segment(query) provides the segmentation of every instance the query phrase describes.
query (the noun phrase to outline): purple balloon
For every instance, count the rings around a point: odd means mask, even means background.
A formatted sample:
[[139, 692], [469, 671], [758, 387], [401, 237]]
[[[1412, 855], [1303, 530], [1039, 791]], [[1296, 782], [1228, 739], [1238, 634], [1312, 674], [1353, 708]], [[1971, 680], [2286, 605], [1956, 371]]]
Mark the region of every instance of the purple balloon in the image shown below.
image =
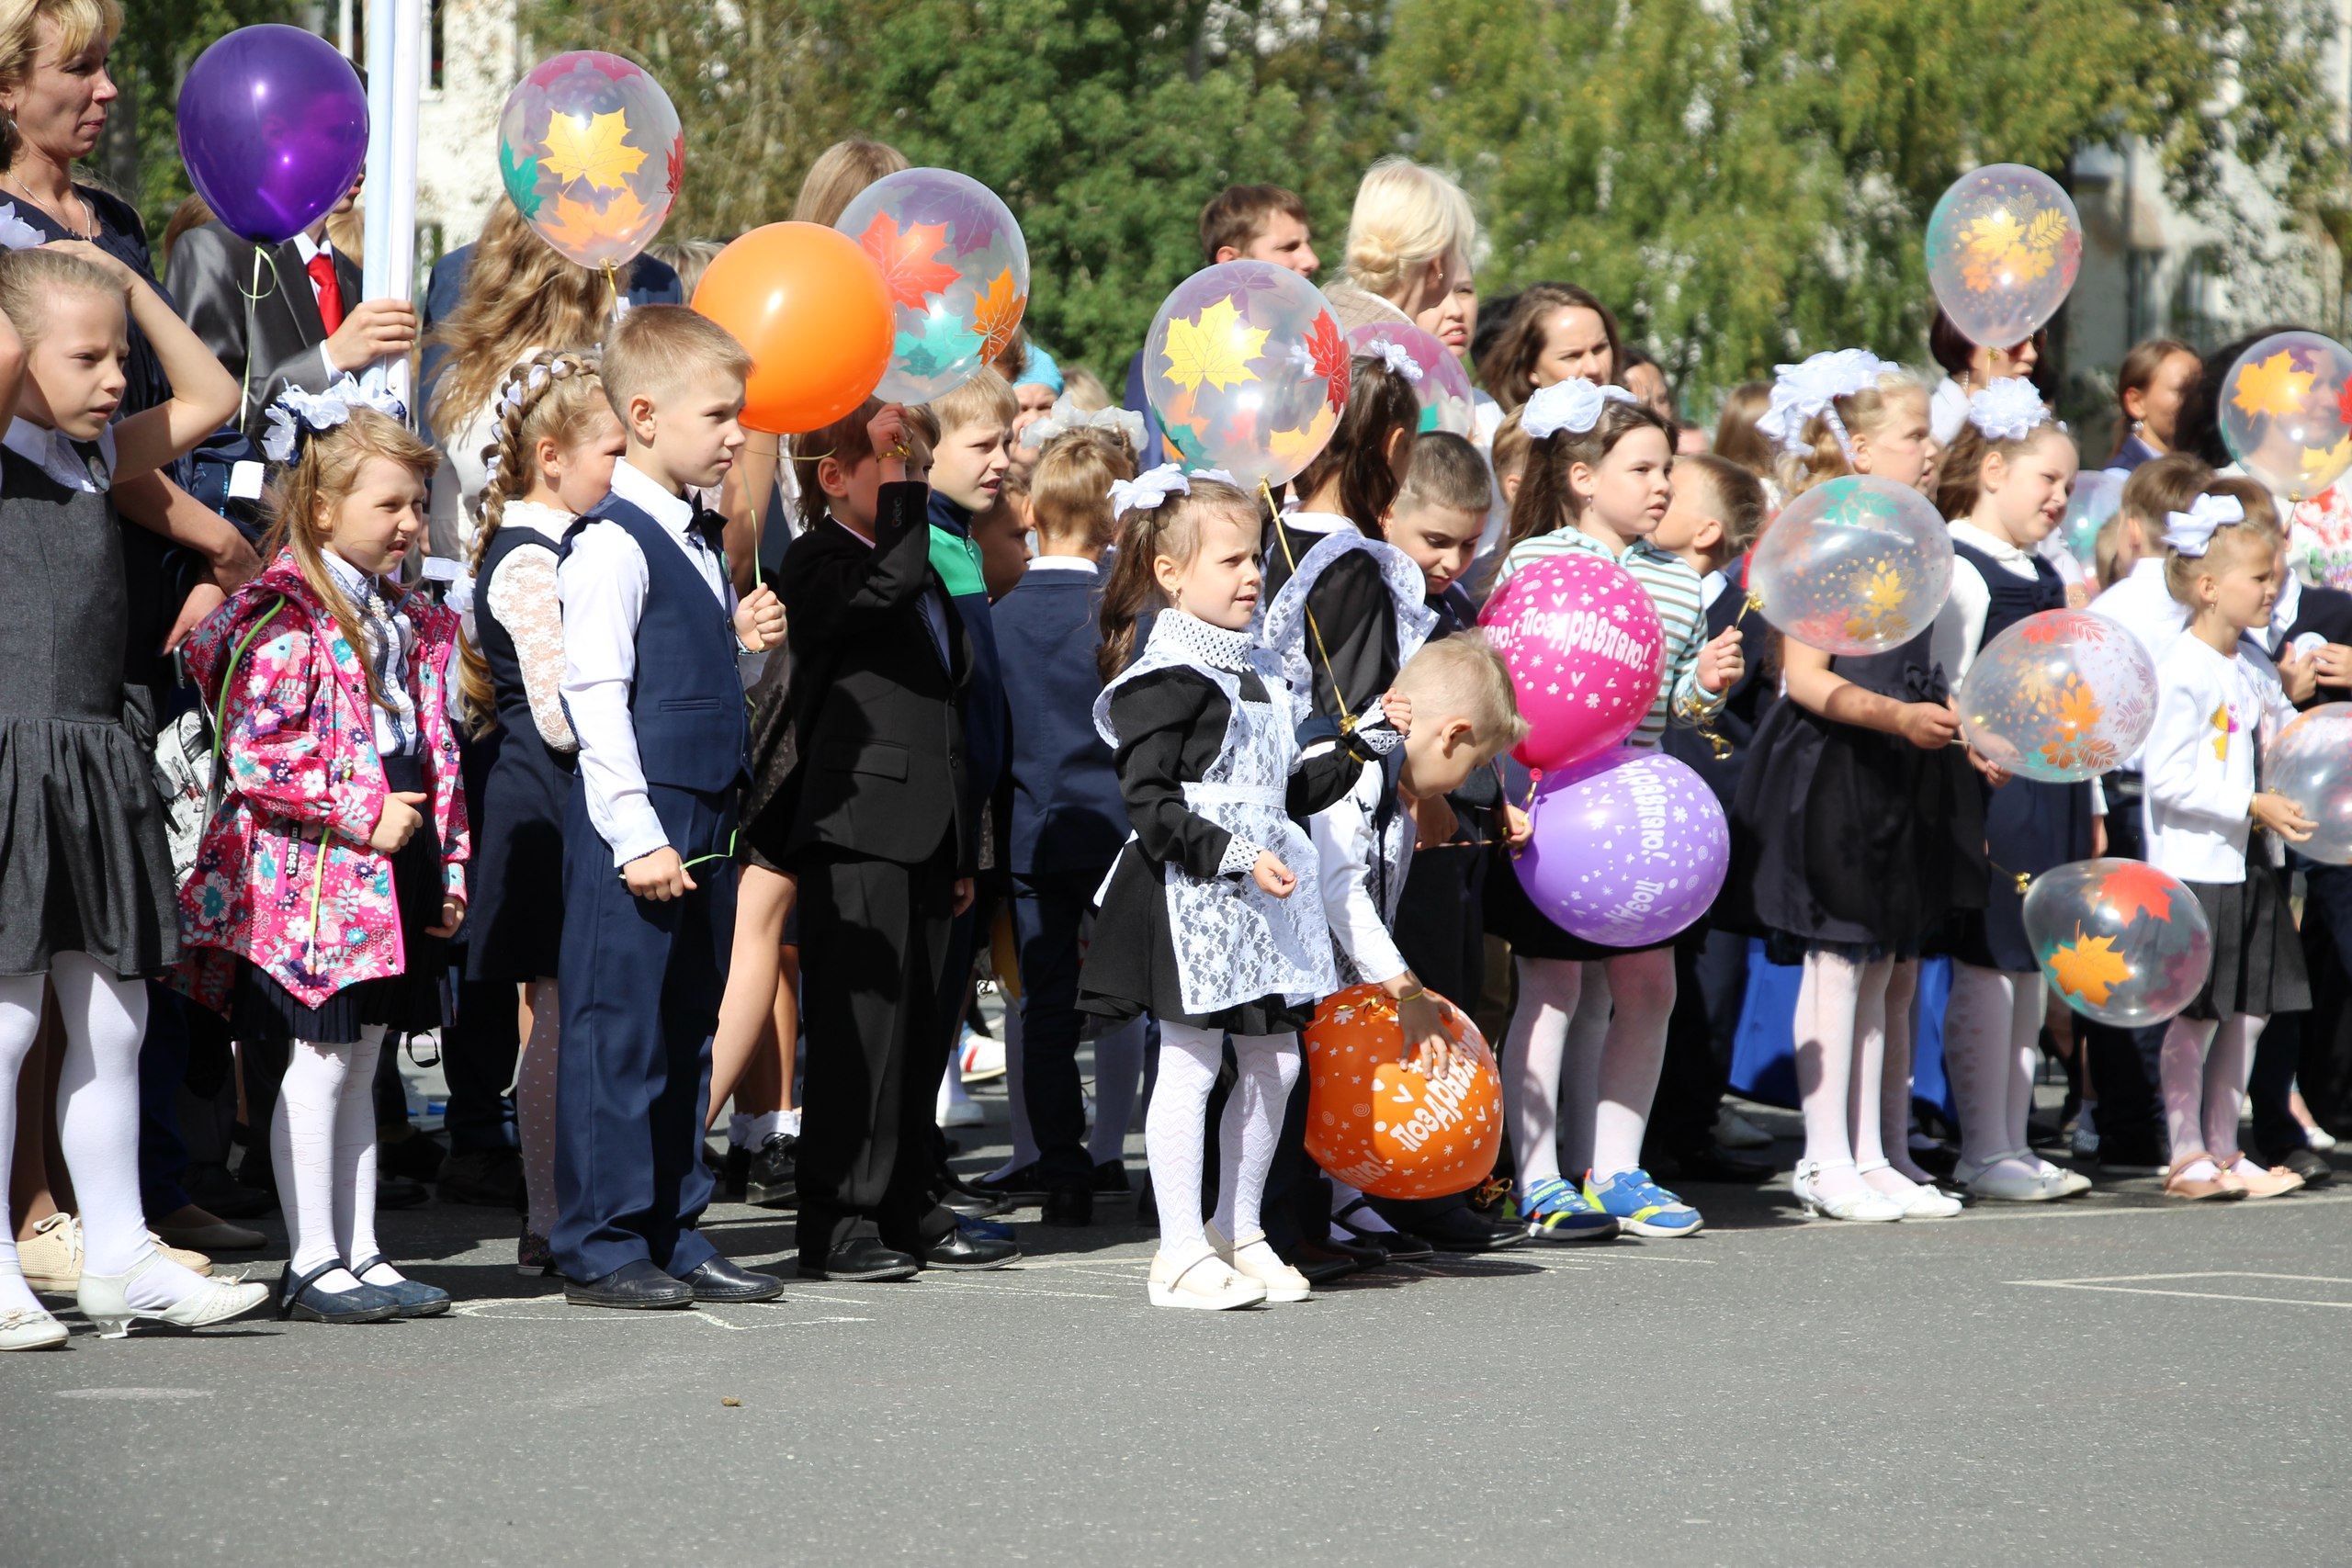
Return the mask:
[[364, 164], [368, 134], [367, 95], [352, 64], [322, 38], [295, 27], [267, 24], [239, 28], [216, 40], [189, 67], [180, 90], [177, 115], [178, 142], [195, 190], [231, 231], [248, 240], [273, 244], [290, 239], [332, 209], [351, 188]]
[[1514, 860], [1514, 869], [1530, 899], [1553, 921], [1584, 940], [1631, 950], [1663, 944], [1707, 913], [1725, 880], [1730, 850], [1726, 819], [1717, 798], [1692, 768], [1668, 754], [1621, 748], [1544, 779], [1532, 806], [1533, 836]]

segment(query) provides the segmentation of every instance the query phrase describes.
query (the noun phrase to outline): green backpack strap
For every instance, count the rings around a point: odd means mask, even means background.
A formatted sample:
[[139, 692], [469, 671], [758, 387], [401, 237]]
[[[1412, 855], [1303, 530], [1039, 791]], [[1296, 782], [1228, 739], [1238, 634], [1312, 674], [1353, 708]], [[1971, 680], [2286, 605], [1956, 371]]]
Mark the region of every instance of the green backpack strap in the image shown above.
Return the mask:
[[[286, 605], [287, 600], [281, 595], [266, 615], [254, 623], [235, 644], [231, 658], [223, 672], [216, 705], [224, 709], [226, 694], [236, 668], [253, 641]], [[217, 711], [213, 721], [212, 768], [215, 788], [219, 785], [220, 761], [224, 745], [225, 728]]]

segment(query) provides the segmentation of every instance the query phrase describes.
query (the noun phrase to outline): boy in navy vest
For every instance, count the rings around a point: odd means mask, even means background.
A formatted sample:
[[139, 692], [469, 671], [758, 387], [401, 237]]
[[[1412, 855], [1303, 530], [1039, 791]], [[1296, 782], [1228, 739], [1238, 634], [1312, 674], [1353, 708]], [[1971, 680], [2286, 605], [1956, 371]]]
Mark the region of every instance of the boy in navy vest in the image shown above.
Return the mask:
[[616, 324], [604, 355], [604, 383], [627, 435], [609, 494], [571, 528], [558, 576], [567, 635], [562, 694], [580, 745], [577, 780], [567, 809], [564, 925], [559, 976], [563, 1032], [555, 1175], [560, 1214], [550, 1242], [571, 1303], [621, 1308], [682, 1307], [699, 1302], [772, 1300], [783, 1282], [734, 1267], [695, 1227], [714, 1187], [701, 1155], [710, 1053], [733, 931], [735, 795], [745, 775], [746, 713], [735, 655], [782, 640], [783, 609], [769, 589], [736, 604], [718, 547], [720, 519], [687, 499], [694, 488], [718, 486], [745, 441], [740, 419], [751, 359], [727, 331], [682, 306], [642, 306]]

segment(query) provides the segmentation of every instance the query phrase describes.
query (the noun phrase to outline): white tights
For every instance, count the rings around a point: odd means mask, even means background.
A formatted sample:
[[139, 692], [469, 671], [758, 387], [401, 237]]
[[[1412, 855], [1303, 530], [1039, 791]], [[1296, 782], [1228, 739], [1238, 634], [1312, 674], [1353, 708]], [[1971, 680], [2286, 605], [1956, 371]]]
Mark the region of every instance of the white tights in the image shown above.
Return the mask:
[[[65, 1039], [59, 1098], [59, 1141], [82, 1213], [85, 1270], [92, 1275], [122, 1276], [153, 1259], [126, 1289], [131, 1306], [153, 1310], [170, 1306], [206, 1284], [198, 1275], [153, 1253], [140, 1198], [138, 1162], [139, 1099], [136, 1063], [145, 1030], [148, 999], [144, 981], [119, 978], [83, 953], [56, 953], [48, 976], [0, 977], [0, 1173], [13, 1155], [16, 1081], [40, 1026], [44, 983], [54, 989]], [[5, 1192], [0, 1192], [0, 1308], [39, 1309], [21, 1279]]]
[[2040, 1164], [2029, 1152], [2028, 1119], [2031, 1109], [2039, 1033], [2046, 1010], [2046, 983], [2040, 973], [2007, 973], [1955, 963], [1946, 1021], [1945, 1064], [1961, 1124], [1962, 1158], [1981, 1168], [2009, 1161], [2029, 1173]]
[[[1206, 1103], [1221, 1064], [1223, 1037], [1219, 1032], [1163, 1021], [1158, 1074], [1146, 1120], [1146, 1146], [1161, 1233], [1160, 1250], [1174, 1255], [1195, 1255], [1207, 1247], [1201, 1214]], [[1286, 1102], [1301, 1070], [1295, 1034], [1232, 1037], [1239, 1076], [1228, 1097], [1220, 1127], [1220, 1172], [1217, 1224], [1228, 1240], [1239, 1241], [1261, 1231], [1260, 1200], [1279, 1137]]]
[[[1819, 1168], [1811, 1184], [1820, 1197], [1849, 1197], [1880, 1181], [1866, 1179], [1859, 1166], [1883, 1167], [1888, 1160], [1881, 1128], [1886, 1098], [1888, 1006], [1895, 963], [1892, 958], [1863, 963], [1816, 948], [1806, 953], [1803, 965], [1794, 1020], [1795, 1062], [1805, 1135], [1804, 1160]], [[1907, 1061], [1903, 1082], [1907, 1101]]]
[[[2169, 1026], [2159, 1057], [2159, 1079], [2172, 1157], [2177, 1159], [2199, 1148], [2216, 1156], [2240, 1151], [2239, 1120], [2256, 1046], [2267, 1018], [2240, 1013], [2222, 1022], [2176, 1018]], [[2185, 1171], [2192, 1179], [2209, 1179], [2213, 1173], [2211, 1161], [2199, 1161]], [[2251, 1167], [2242, 1156], [2232, 1168]]]
[[1507, 1040], [1507, 1106], [1521, 1190], [1563, 1175], [1562, 1167], [1602, 1179], [1636, 1168], [1662, 1062], [1675, 989], [1672, 950], [1659, 949], [1594, 962], [1518, 958], [1519, 998]]
[[[374, 1231], [377, 1161], [372, 1082], [385, 1032], [381, 1026], [368, 1025], [356, 1043], [328, 1044], [293, 1041], [271, 1125], [272, 1152], [291, 1254], [288, 1268], [296, 1278], [338, 1259], [347, 1267], [378, 1253]], [[329, 1292], [348, 1291], [360, 1281], [345, 1268], [334, 1268], [317, 1282]], [[387, 1264], [368, 1270], [363, 1282], [388, 1285], [402, 1278]]]
[[548, 1237], [557, 1216], [553, 1168], [557, 1122], [558, 1053], [560, 1030], [560, 999], [556, 979], [545, 976], [531, 982], [532, 1026], [519, 1068], [515, 1095], [518, 1134], [526, 1193], [526, 1232], [540, 1238]]

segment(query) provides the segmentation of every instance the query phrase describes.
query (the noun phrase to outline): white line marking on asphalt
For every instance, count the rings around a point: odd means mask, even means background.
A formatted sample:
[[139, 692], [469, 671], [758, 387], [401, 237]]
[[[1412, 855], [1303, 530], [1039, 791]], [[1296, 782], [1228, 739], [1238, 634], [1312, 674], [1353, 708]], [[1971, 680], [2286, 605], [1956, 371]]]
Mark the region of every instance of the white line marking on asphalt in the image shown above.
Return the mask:
[[212, 1390], [175, 1387], [107, 1387], [60, 1390], [55, 1396], [62, 1399], [100, 1401], [173, 1401], [211, 1397]]
[[2263, 1304], [2287, 1304], [2352, 1310], [2352, 1300], [2335, 1301], [2263, 1296], [2196, 1290], [2172, 1290], [2149, 1288], [2154, 1282], [2206, 1280], [2281, 1280], [2306, 1283], [2352, 1286], [2352, 1279], [2273, 1273], [2245, 1270], [2220, 1270], [2101, 1277], [2052, 1280], [2011, 1280], [2007, 1283], [2018, 1286]]
[[[2090, 1219], [2163, 1216], [2225, 1207], [2234, 1215], [2272, 1214], [2352, 1203], [2352, 1193], [2321, 1196], [2298, 1193], [2293, 1198], [2248, 1204], [2243, 1201], [2225, 1205], [2176, 1201], [2162, 1205], [2146, 1204], [2119, 1205], [2090, 1199], [2023, 1205], [2002, 1205], [1993, 1212], [1969, 1212], [1947, 1218], [1909, 1222], [1917, 1230], [1931, 1233], [1939, 1228], [1970, 1224], [2059, 1222]], [[1720, 1234], [1755, 1237], [1813, 1233], [1870, 1233], [1886, 1228], [1879, 1225], [1842, 1224], [1826, 1220], [1811, 1220], [1800, 1224], [1745, 1229], [1726, 1229]]]

